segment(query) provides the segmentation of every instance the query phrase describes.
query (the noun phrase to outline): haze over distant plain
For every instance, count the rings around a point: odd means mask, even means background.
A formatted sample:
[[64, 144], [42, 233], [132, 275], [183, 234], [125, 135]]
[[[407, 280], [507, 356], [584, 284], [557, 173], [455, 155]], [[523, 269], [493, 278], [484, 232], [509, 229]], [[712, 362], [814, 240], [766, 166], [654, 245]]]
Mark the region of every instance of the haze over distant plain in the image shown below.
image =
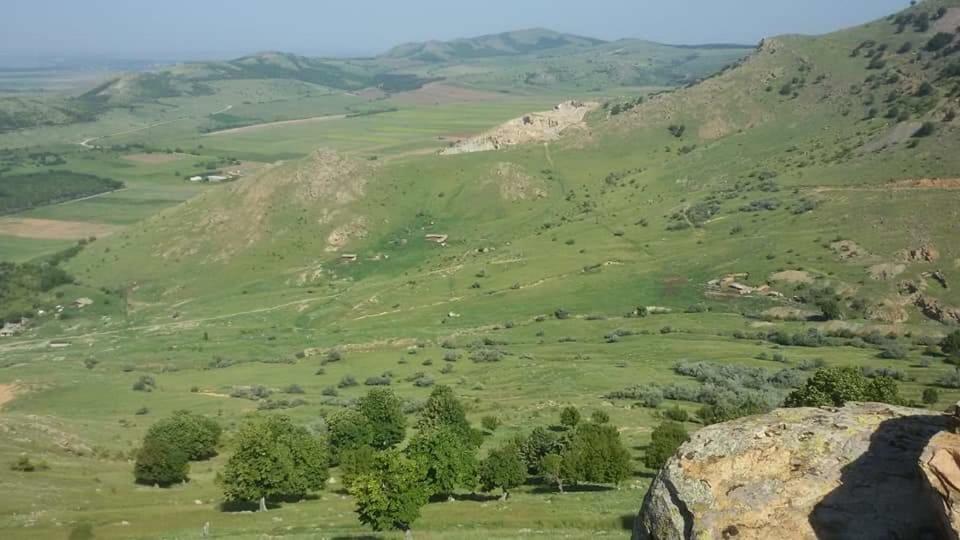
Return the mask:
[[115, 57], [197, 58], [240, 55], [263, 50], [280, 50], [312, 55], [373, 55], [402, 42], [467, 37], [537, 26], [604, 39], [639, 38], [668, 43], [755, 43], [766, 36], [788, 33], [817, 34], [865, 22], [909, 5], [906, 0], [727, 0], [594, 0], [590, 2], [567, 0], [488, 0], [481, 2], [455, 2], [448, 0], [352, 0], [348, 2], [319, 0], [168, 0], [153, 3], [139, 0], [4, 0], [0, 28], [0, 56], [29, 55], [105, 55]]

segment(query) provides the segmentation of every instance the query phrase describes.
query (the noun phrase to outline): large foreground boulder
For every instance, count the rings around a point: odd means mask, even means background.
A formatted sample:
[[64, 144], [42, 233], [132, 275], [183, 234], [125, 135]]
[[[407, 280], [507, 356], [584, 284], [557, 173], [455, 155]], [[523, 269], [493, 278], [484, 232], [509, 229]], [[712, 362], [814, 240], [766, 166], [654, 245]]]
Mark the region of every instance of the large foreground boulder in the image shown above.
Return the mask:
[[957, 538], [952, 526], [958, 518], [957, 484], [960, 480], [960, 444], [951, 438], [926, 458], [933, 465], [921, 470], [922, 456], [938, 433], [955, 430], [956, 417], [927, 411], [879, 404], [852, 403], [842, 408], [813, 408], [781, 409], [767, 414], [707, 427], [697, 432], [659, 472], [646, 497], [634, 527], [634, 540], [715, 539], [926, 539]]

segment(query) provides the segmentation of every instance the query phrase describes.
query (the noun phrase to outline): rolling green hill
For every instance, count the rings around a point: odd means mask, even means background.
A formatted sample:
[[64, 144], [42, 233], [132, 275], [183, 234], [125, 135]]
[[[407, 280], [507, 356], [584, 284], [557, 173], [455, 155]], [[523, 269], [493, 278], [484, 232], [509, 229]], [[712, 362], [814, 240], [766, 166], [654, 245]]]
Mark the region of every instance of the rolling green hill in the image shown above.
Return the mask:
[[402, 44], [384, 53], [383, 57], [407, 59], [424, 62], [450, 62], [502, 56], [518, 56], [564, 48], [587, 48], [602, 44], [603, 40], [556, 32], [545, 29], [528, 29], [523, 30], [449, 41], [433, 41]]
[[[235, 182], [218, 186], [88, 246], [60, 267], [76, 281], [48, 292], [64, 297], [62, 313], [39, 318], [23, 335], [0, 342], [0, 388], [14, 394], [0, 416], [0, 425], [18, 436], [0, 440], [0, 460], [12, 462], [22, 453], [49, 462], [49, 471], [11, 473], [10, 488], [19, 494], [0, 501], [2, 515], [28, 515], [42, 504], [45, 511], [26, 526], [21, 520], [0, 521], [0, 530], [21, 538], [44, 538], [87, 523], [99, 538], [188, 536], [204, 521], [225, 538], [347, 536], [365, 533], [353, 514], [354, 501], [333, 482], [314, 499], [280, 503], [266, 514], [225, 512], [216, 478], [235, 448], [230, 437], [217, 458], [192, 465], [189, 483], [166, 489], [132, 484], [130, 456], [150, 423], [183, 407], [216, 419], [231, 434], [252, 411], [281, 407], [299, 423], [323, 433], [320, 417], [349, 406], [367, 390], [355, 381], [388, 384], [414, 412], [430, 392], [418, 380], [451, 386], [464, 402], [471, 423], [492, 415], [501, 425], [484, 436], [482, 453], [555, 421], [564, 406], [606, 413], [630, 448], [633, 476], [619, 487], [582, 485], [563, 495], [536, 481], [517, 489], [508, 501], [487, 500], [463, 489], [452, 502], [429, 503], [414, 528], [430, 538], [526, 538], [531, 533], [576, 539], [625, 533], [654, 472], [643, 465], [653, 427], [675, 417], [688, 428], [773, 407], [820, 366], [855, 366], [866, 376], [894, 378], [904, 400], [918, 404], [928, 389], [926, 406], [939, 409], [960, 398], [954, 359], [939, 344], [960, 325], [959, 158], [960, 0], [930, 0], [887, 18], [819, 37], [783, 36], [765, 40], [749, 57], [700, 82], [661, 92], [608, 99], [560, 136], [485, 152], [439, 155], [449, 139], [427, 132], [435, 147], [381, 156], [360, 143], [284, 161]], [[585, 51], [566, 66], [607, 66], [661, 47], [633, 41], [570, 46]], [[539, 51], [477, 58], [462, 80], [521, 58], [548, 70], [555, 50], [533, 37]], [[360, 138], [428, 127], [417, 109], [397, 123], [366, 116]], [[715, 62], [736, 48], [670, 49], [678, 63]], [[455, 76], [442, 62], [402, 59], [420, 78]], [[520, 69], [473, 84], [518, 91]], [[251, 387], [298, 398], [250, 400]], [[530, 114], [513, 123], [521, 128], [536, 123]], [[82, 295], [94, 303], [76, 307], [68, 302]]]
[[41, 98], [26, 96], [0, 98], [0, 132], [94, 121], [111, 111], [157, 105], [173, 98], [198, 98], [222, 95], [222, 85], [245, 81], [280, 81], [301, 83], [321, 92], [353, 92], [365, 90], [394, 94], [417, 89], [430, 82], [443, 80], [456, 85], [509, 92], [570, 94], [601, 91], [633, 86], [674, 86], [702, 78], [743, 57], [750, 49], [746, 47], [676, 47], [631, 40], [610, 43], [543, 30], [527, 30], [461, 40], [402, 45], [379, 57], [351, 59], [315, 58], [280, 52], [264, 52], [224, 62], [192, 62], [152, 72], [125, 74], [108, 80], [74, 97], [56, 96]]

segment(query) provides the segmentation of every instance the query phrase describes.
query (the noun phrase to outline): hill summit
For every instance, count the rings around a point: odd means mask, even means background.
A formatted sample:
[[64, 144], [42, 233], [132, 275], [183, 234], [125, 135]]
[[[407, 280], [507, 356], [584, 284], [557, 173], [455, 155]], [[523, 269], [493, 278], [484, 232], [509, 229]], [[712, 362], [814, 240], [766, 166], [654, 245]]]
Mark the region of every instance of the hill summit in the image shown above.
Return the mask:
[[606, 43], [602, 40], [540, 28], [535, 28], [446, 41], [413, 42], [396, 46], [382, 56], [390, 58], [403, 58], [426, 62], [443, 62], [490, 57], [522, 55], [566, 47], [588, 47]]

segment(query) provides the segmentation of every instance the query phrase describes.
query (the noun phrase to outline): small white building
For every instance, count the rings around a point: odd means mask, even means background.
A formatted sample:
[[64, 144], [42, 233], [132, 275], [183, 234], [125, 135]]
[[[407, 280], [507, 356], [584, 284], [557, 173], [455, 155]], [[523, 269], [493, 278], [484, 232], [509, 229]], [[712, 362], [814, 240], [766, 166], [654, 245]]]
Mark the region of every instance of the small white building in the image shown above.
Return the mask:
[[228, 177], [219, 175], [211, 175], [206, 178], [210, 182], [220, 182], [224, 181], [228, 179]]
[[203, 181], [203, 177], [201, 176], [193, 176], [189, 178], [189, 181], [194, 182], [199, 182]]

